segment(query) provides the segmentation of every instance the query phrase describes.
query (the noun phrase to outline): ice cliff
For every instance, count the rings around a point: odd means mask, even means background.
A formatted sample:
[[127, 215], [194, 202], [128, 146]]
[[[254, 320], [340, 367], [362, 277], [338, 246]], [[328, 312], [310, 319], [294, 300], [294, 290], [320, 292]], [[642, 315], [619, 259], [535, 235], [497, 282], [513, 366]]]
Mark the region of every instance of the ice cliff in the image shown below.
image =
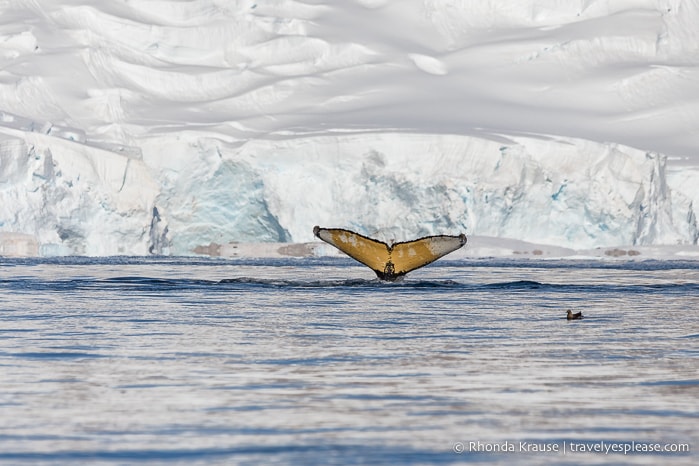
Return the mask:
[[623, 245], [696, 244], [699, 237], [695, 212], [699, 196], [699, 130], [699, 37], [695, 25], [699, 17], [699, 1], [648, 0], [571, 2], [436, 1], [361, 0], [344, 2], [278, 0], [266, 2], [199, 0], [191, 2], [19, 1], [0, 3], [0, 254], [187, 254], [208, 243], [273, 241], [312, 242], [312, 225], [347, 227], [378, 238], [400, 240], [428, 234], [461, 232], [577, 248]]
[[311, 241], [313, 224], [345, 226], [382, 239], [401, 239], [429, 234], [465, 232], [573, 247], [628, 244], [670, 244], [696, 242], [698, 232], [692, 201], [668, 187], [665, 157], [622, 146], [565, 138], [501, 137], [489, 139], [464, 136], [391, 133], [307, 137], [272, 141], [257, 140], [241, 145], [199, 135], [180, 136], [176, 139], [157, 137], [143, 141], [144, 159], [94, 148], [81, 143], [31, 133], [0, 142], [0, 181], [3, 185], [2, 228], [35, 234], [44, 254], [104, 254], [189, 253], [198, 245], [236, 241]]

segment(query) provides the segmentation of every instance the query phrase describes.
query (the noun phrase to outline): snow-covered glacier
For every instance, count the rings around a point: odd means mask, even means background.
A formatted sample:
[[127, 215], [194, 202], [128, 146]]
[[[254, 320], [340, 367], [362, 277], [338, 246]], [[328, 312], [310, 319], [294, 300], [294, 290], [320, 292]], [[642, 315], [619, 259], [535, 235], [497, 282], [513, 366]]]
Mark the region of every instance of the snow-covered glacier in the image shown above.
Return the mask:
[[699, 1], [648, 0], [564, 2], [554, 0], [521, 2], [452, 0], [263, 1], [119, 2], [15, 1], [0, 4], [0, 254], [188, 254], [213, 242], [311, 242], [313, 225], [346, 227], [386, 240], [458, 232], [578, 248], [624, 245], [696, 244], [699, 237], [695, 210], [699, 197], [699, 66]]
[[43, 254], [191, 253], [197, 246], [234, 241], [311, 241], [313, 224], [342, 225], [385, 240], [458, 231], [580, 248], [602, 245], [695, 243], [698, 232], [692, 201], [667, 186], [666, 157], [622, 146], [566, 138], [516, 137], [480, 137], [381, 132], [271, 140], [257, 139], [242, 145], [196, 134], [143, 139], [143, 157], [111, 152], [69, 141], [52, 141], [50, 136], [5, 139], [0, 147], [4, 201], [2, 212], [18, 230], [35, 234]]

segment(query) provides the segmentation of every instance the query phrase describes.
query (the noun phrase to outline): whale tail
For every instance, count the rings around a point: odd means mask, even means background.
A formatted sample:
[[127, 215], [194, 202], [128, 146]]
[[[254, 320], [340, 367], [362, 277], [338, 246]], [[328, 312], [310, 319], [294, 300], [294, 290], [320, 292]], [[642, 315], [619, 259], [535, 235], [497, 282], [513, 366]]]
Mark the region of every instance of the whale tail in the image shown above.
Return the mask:
[[413, 270], [424, 266], [460, 248], [466, 244], [467, 240], [465, 235], [454, 236], [442, 235], [424, 237], [413, 241], [400, 242], [389, 245], [385, 243], [345, 229], [331, 229], [315, 226], [313, 230], [315, 236], [337, 248], [359, 262], [371, 268], [381, 280], [393, 281]]

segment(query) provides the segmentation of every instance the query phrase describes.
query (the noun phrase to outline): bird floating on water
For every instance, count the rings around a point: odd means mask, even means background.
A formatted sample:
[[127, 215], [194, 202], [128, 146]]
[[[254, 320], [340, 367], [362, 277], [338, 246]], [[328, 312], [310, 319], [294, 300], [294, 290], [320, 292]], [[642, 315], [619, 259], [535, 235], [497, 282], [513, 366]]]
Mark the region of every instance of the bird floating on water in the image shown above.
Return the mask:
[[583, 318], [582, 312], [573, 313], [570, 309], [568, 310], [567, 311], [567, 320], [575, 320], [582, 319], [582, 316]]

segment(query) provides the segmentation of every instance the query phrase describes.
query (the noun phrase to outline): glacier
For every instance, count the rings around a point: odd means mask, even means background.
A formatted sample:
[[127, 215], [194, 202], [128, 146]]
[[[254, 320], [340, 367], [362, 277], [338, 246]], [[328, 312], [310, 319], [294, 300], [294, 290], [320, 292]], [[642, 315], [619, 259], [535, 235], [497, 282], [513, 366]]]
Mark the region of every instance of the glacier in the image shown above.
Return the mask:
[[699, 66], [699, 1], [645, 0], [566, 2], [555, 0], [512, 2], [489, 0], [221, 1], [161, 2], [134, 0], [127, 2], [13, 0], [0, 4], [0, 255], [101, 255], [192, 254], [211, 244], [313, 241], [312, 225], [344, 227], [387, 241], [440, 233], [490, 236], [578, 249], [624, 245], [696, 245], [699, 238], [695, 207], [699, 201]]

